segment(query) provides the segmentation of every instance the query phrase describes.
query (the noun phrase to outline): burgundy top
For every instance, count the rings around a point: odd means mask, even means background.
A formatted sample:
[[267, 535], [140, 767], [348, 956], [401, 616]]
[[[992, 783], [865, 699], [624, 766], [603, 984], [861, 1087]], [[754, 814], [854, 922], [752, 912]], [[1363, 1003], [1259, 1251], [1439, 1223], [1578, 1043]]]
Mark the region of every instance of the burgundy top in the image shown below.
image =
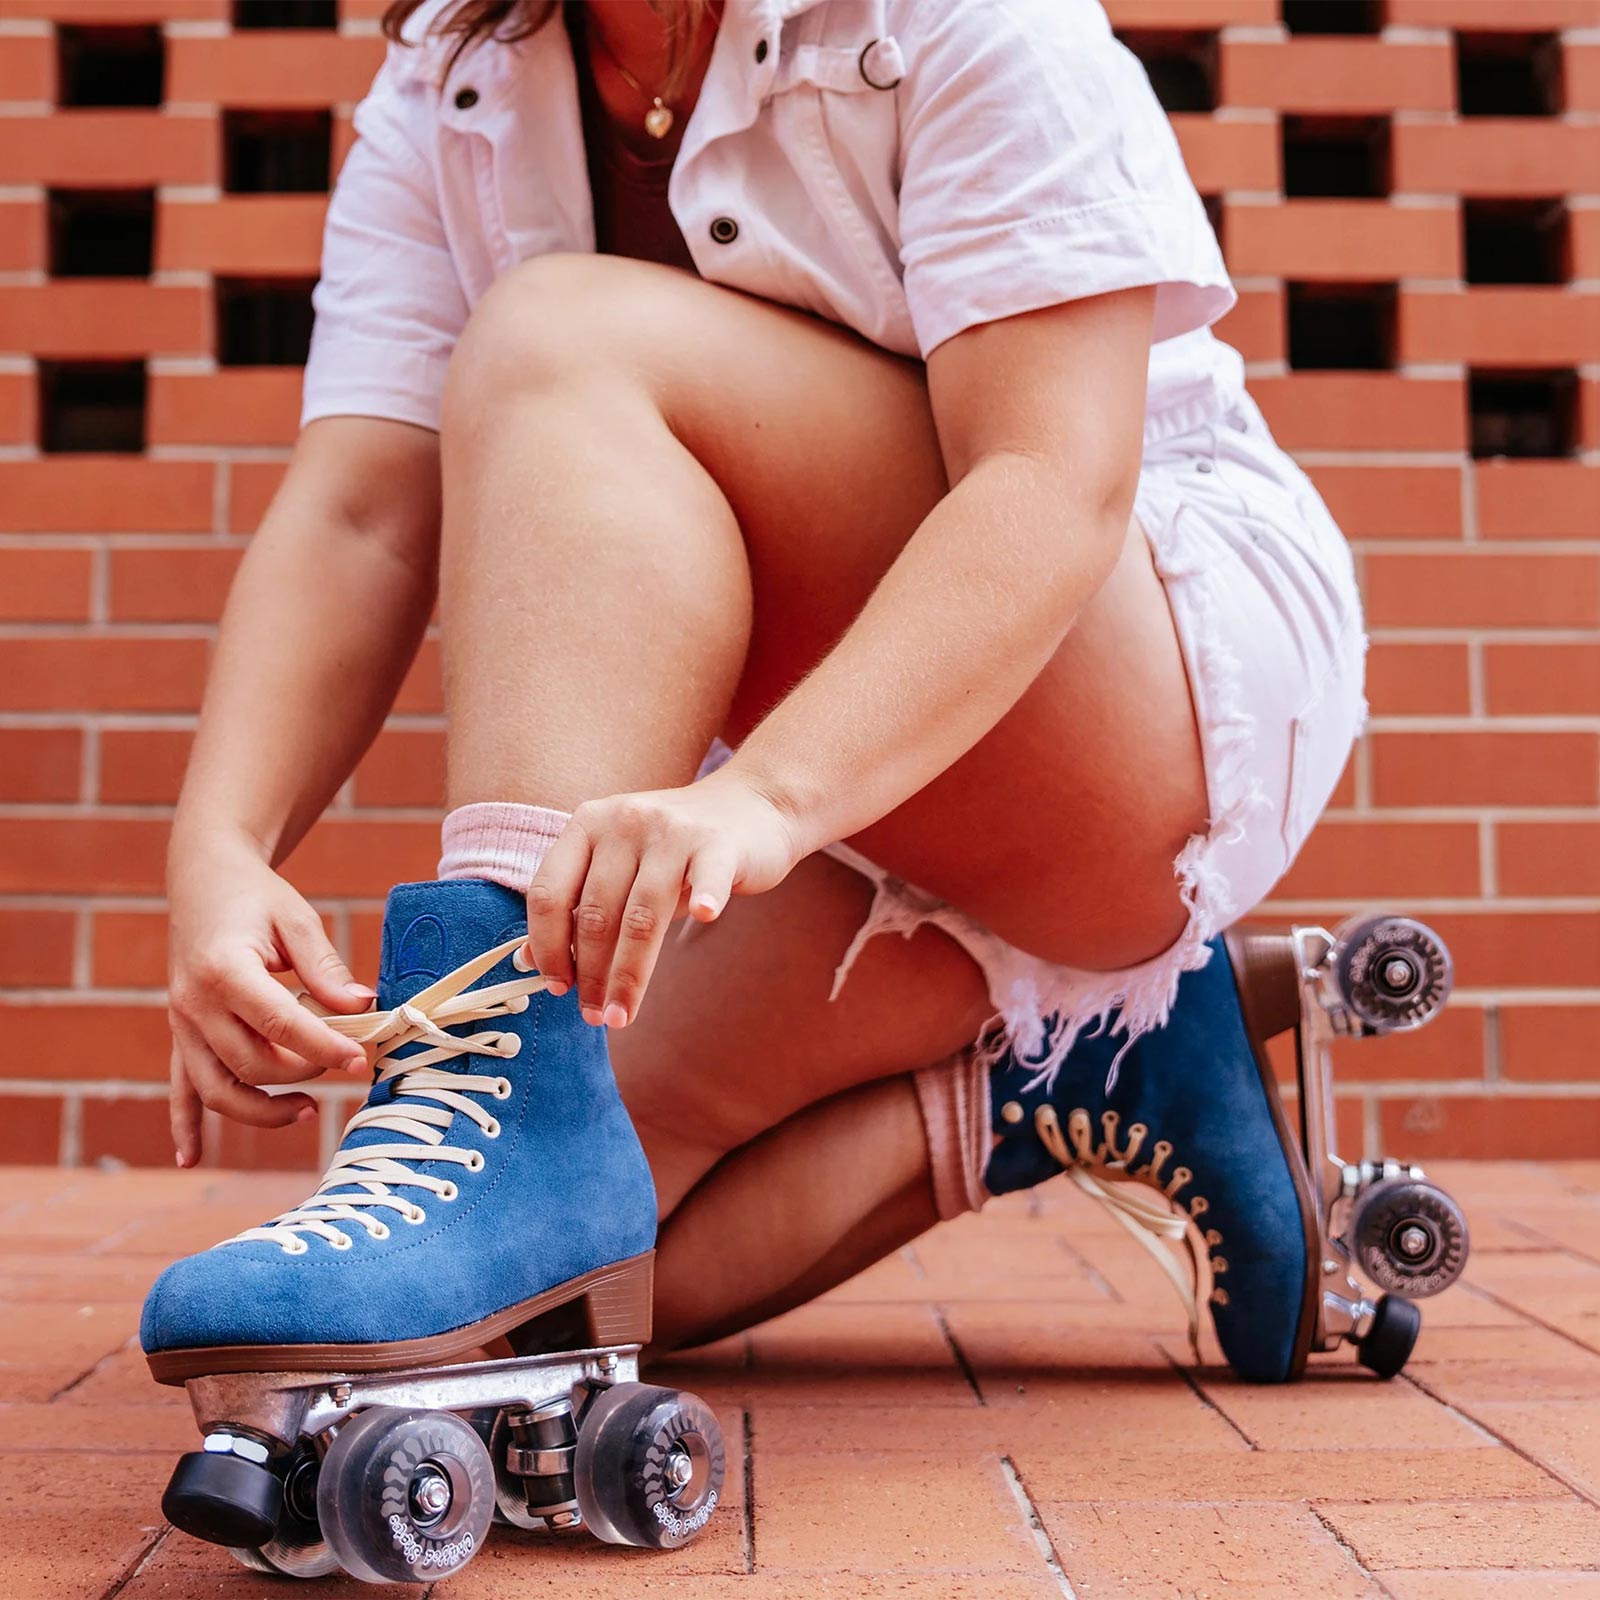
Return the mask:
[[696, 272], [695, 264], [668, 203], [668, 188], [675, 152], [653, 160], [640, 156], [622, 137], [604, 110], [593, 78], [583, 5], [569, 0], [564, 9], [577, 74], [582, 121], [593, 206], [597, 250], [602, 253], [652, 261]]

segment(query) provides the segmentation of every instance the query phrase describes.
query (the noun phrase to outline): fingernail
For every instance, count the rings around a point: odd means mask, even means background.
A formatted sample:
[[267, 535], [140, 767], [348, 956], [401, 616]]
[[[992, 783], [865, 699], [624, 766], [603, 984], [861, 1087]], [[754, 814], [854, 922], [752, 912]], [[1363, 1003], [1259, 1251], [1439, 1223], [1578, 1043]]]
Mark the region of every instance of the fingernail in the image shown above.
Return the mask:
[[531, 953], [527, 947], [521, 947], [512, 953], [512, 964], [515, 970], [523, 972], [533, 971], [534, 963]]
[[345, 986], [346, 992], [357, 998], [368, 1000], [376, 1000], [376, 991], [368, 986], [352, 982]]
[[693, 902], [691, 909], [694, 914], [704, 920], [710, 920], [716, 916], [718, 909], [717, 901], [709, 896], [697, 897]]
[[346, 1064], [345, 1070], [350, 1073], [355, 1074], [365, 1073], [368, 1069], [367, 1062], [364, 1056], [357, 1056], [349, 1059]]
[[316, 1115], [315, 1107], [308, 1105], [299, 1111], [295, 1119], [297, 1123], [305, 1123], [314, 1119]]
[[580, 1013], [583, 1020], [589, 1025], [598, 1027], [603, 1025], [603, 1015], [599, 1008], [591, 1006], [580, 1006]]
[[570, 992], [570, 984], [563, 980], [549, 980], [547, 992], [556, 998], [561, 998]]
[[187, 1164], [187, 1160], [185, 1154], [180, 1151], [175, 1154], [175, 1164], [180, 1169], [186, 1168]]
[[617, 1003], [611, 1003], [606, 1006], [603, 1016], [604, 1025], [609, 1028], [624, 1028], [628, 1022], [628, 1014], [625, 1008]]

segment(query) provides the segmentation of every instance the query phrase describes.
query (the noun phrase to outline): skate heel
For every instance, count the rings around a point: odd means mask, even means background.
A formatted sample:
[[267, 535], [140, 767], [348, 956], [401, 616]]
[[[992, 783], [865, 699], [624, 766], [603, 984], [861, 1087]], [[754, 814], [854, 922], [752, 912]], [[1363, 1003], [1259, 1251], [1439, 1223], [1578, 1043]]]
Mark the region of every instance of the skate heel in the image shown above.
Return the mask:
[[654, 1251], [608, 1269], [586, 1288], [583, 1295], [584, 1310], [588, 1320], [589, 1346], [598, 1348], [648, 1344], [652, 1332]]
[[1233, 930], [1223, 938], [1234, 972], [1248, 1032], [1258, 1046], [1302, 1023], [1302, 988], [1300, 958], [1293, 935], [1244, 934]]

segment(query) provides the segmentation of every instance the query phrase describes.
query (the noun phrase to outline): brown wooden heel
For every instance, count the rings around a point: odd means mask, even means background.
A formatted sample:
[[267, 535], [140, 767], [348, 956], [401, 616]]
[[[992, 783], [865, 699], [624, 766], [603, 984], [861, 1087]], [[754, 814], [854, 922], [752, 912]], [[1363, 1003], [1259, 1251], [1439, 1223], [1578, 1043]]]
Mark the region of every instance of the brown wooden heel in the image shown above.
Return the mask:
[[1224, 936], [1248, 1029], [1258, 1045], [1299, 1025], [1301, 1018], [1300, 973], [1294, 938], [1287, 935], [1229, 933]]
[[589, 1284], [584, 1293], [585, 1309], [588, 1320], [591, 1347], [607, 1347], [649, 1343], [653, 1321], [653, 1277], [654, 1255], [652, 1251], [620, 1264]]

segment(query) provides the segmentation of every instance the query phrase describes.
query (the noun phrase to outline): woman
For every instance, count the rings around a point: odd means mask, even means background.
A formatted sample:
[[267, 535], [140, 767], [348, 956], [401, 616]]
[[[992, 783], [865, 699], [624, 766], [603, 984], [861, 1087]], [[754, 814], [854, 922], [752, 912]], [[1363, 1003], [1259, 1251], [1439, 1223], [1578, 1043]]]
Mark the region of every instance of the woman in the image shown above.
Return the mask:
[[[982, 1196], [991, 1069], [1017, 1049], [1053, 1084], [1087, 1026], [1113, 1018], [1128, 1044], [1165, 1021], [1180, 981], [1283, 874], [1331, 791], [1362, 718], [1362, 622], [1348, 549], [1308, 481], [1268, 437], [1233, 353], [1208, 330], [1235, 301], [1214, 238], [1150, 86], [1093, 0], [678, 0], [556, 7], [532, 0], [397, 0], [385, 22], [392, 41], [331, 206], [301, 440], [231, 595], [171, 849], [173, 1117], [180, 1166], [199, 1159], [200, 1104], [260, 1126], [312, 1116], [311, 1097], [259, 1088], [377, 1059], [385, 1075], [314, 1202], [168, 1275], [147, 1312], [147, 1349], [296, 1343], [305, 1276], [279, 1319], [199, 1328], [205, 1284], [355, 1243], [384, 1282], [376, 1209], [410, 1215], [431, 1143], [497, 1171], [456, 1100], [406, 1124], [402, 1156], [360, 1157], [361, 1144], [396, 1137], [398, 1045], [431, 1040], [442, 1072], [467, 1045], [404, 1001], [508, 936], [520, 959], [472, 976], [526, 1005], [522, 1044], [586, 1063], [607, 1033], [624, 1102], [650, 1161], [664, 1230], [658, 1331], [670, 1343], [795, 1299]], [[438, 594], [444, 648], [450, 779], [440, 884], [391, 901], [379, 1037], [314, 911], [273, 871], [347, 777], [392, 703]], [[545, 1260], [516, 1285], [472, 1289], [490, 1309], [568, 1280]], [[502, 1229], [547, 1200], [509, 1184], [493, 1205]], [[268, 973], [288, 968], [334, 1020], [296, 1009]], [[455, 1300], [416, 1311], [417, 1339], [464, 1321]], [[649, 1246], [639, 1228], [583, 1257], [592, 1267]], [[335, 1343], [409, 1337], [343, 1322]], [[666, 943], [680, 914], [715, 927]]]

